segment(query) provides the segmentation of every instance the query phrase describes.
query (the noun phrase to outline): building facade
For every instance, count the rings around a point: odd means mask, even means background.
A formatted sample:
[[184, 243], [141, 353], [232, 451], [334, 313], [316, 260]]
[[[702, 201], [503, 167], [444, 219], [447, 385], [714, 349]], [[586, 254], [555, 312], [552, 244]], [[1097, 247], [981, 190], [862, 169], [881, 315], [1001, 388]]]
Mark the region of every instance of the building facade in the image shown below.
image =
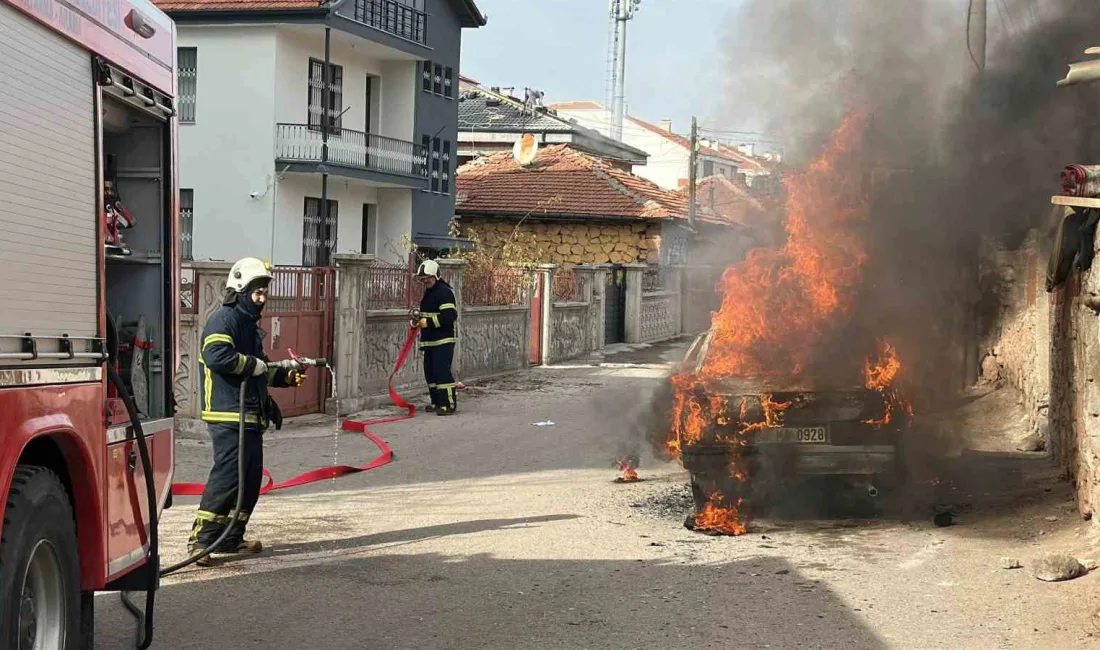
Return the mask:
[[462, 29], [483, 26], [486, 20], [472, 0], [345, 0], [322, 5], [313, 0], [278, 0], [243, 3], [228, 0], [174, 0], [156, 3], [176, 21], [178, 32], [181, 218], [185, 256], [194, 259], [232, 260], [251, 254], [281, 265], [328, 266], [336, 253], [367, 253], [392, 261], [405, 259], [410, 241], [429, 248], [444, 245], [453, 211], [457, 134], [458, 72]]

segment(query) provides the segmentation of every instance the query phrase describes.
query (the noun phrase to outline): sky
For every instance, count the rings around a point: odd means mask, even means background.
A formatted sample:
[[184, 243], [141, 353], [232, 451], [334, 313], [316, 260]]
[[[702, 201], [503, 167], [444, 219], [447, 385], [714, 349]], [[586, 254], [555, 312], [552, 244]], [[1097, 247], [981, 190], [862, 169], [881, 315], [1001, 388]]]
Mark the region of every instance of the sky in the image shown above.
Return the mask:
[[[464, 31], [461, 73], [488, 86], [516, 87], [521, 97], [525, 86], [545, 92], [545, 103], [586, 99], [604, 102], [607, 71], [609, 18], [607, 0], [477, 0], [478, 7], [489, 17], [486, 27]], [[687, 134], [692, 114], [717, 122], [723, 95], [721, 43], [726, 18], [738, 0], [644, 0], [628, 27], [626, 85], [627, 108], [632, 115], [654, 123], [672, 118], [674, 130]]]

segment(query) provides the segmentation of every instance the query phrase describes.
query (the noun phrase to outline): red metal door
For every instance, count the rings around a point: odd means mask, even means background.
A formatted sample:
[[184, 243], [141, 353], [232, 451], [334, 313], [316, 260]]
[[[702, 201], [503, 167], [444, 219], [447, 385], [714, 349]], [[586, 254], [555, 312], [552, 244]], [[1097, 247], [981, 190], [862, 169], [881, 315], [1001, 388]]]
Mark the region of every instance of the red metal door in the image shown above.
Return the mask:
[[542, 364], [542, 334], [543, 302], [546, 274], [542, 273], [535, 273], [535, 280], [534, 293], [531, 304], [530, 332], [529, 361], [532, 365]]
[[[331, 359], [333, 347], [335, 294], [335, 271], [330, 268], [281, 268], [274, 269], [268, 304], [261, 325], [267, 335], [265, 344], [269, 357], [275, 361], [289, 358], [288, 349], [294, 349], [300, 356]], [[322, 412], [331, 386], [329, 372], [324, 369], [312, 369], [305, 384], [298, 388], [275, 389], [271, 393], [285, 417]]]

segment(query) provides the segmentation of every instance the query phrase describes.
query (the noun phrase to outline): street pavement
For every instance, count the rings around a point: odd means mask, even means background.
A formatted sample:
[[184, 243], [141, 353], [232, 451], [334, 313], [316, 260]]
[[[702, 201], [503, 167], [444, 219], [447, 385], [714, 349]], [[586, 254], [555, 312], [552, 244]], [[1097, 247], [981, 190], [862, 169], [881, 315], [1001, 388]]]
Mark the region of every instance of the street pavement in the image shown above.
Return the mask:
[[[643, 438], [652, 397], [682, 346], [668, 344], [607, 357], [601, 365], [578, 363], [535, 369], [476, 385], [461, 393], [460, 413], [450, 419], [424, 415], [373, 430], [394, 448], [395, 462], [370, 472], [265, 496], [253, 516], [249, 535], [262, 539], [268, 551], [260, 558], [204, 569], [189, 569], [165, 579], [158, 598], [156, 648], [502, 648], [1073, 648], [1100, 645], [1099, 583], [1095, 574], [1057, 585], [1035, 581], [1025, 566], [1041, 551], [1064, 550], [1083, 558], [1097, 547], [1092, 527], [1075, 517], [1070, 491], [1045, 458], [999, 455], [993, 472], [964, 472], [971, 477], [995, 476], [999, 480], [964, 485], [971, 507], [960, 509], [956, 526], [938, 529], [927, 519], [759, 521], [745, 537], [702, 536], [682, 528], [683, 512], [668, 515], [643, 505], [682, 494], [687, 475], [678, 466], [654, 461]], [[332, 462], [360, 464], [374, 455], [374, 447], [354, 434], [338, 435], [332, 418], [309, 417], [267, 436], [266, 463], [278, 480]], [[97, 649], [132, 646], [134, 624], [112, 593], [97, 596]], [[165, 564], [181, 559], [197, 499], [179, 499], [163, 518], [161, 533]], [[177, 481], [202, 480], [209, 467], [209, 446], [186, 439], [177, 448]], [[995, 395], [979, 401], [979, 418], [999, 420], [989, 430], [1009, 435], [1004, 400]], [[614, 459], [639, 453], [643, 483], [617, 485]], [[1026, 569], [1001, 570], [1001, 556], [1019, 556]]]

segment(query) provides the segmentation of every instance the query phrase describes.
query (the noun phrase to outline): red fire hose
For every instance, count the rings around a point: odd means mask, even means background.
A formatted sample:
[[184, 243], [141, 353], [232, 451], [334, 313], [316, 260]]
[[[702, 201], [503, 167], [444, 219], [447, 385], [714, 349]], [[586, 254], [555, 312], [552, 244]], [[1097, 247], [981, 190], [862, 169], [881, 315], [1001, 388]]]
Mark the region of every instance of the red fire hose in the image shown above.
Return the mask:
[[[388, 378], [388, 392], [391, 403], [407, 412], [403, 415], [392, 416], [364, 421], [344, 419], [341, 425], [342, 430], [360, 432], [378, 448], [381, 453], [368, 463], [361, 466], [335, 465], [312, 470], [277, 484], [266, 467], [263, 472], [268, 482], [261, 488], [261, 495], [272, 491], [299, 486], [378, 468], [392, 462], [393, 453], [388, 445], [369, 431], [370, 426], [394, 422], [411, 418], [415, 415], [416, 407], [398, 394], [393, 385], [393, 378], [404, 366], [416, 342], [418, 330], [414, 328], [409, 333]], [[203, 494], [205, 483], [175, 483], [172, 487], [172, 495], [187, 496], [196, 496]]]

